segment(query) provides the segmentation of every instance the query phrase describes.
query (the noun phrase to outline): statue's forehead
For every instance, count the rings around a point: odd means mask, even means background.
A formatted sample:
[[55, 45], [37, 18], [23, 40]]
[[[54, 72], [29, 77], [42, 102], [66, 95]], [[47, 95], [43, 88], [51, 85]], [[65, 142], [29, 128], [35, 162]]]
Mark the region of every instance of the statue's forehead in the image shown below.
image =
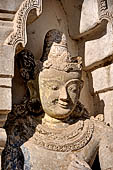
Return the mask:
[[77, 79], [71, 79], [66, 81], [64, 80], [62, 81], [51, 79], [52, 80], [44, 79], [40, 82], [43, 83], [44, 87], [49, 86], [49, 87], [52, 86], [56, 85], [57, 86], [62, 86], [69, 87], [69, 86], [74, 84], [74, 89], [76, 87], [77, 88], [79, 84], [79, 80]]
[[41, 73], [40, 74], [40, 80], [44, 79], [42, 80], [46, 79], [44, 80], [51, 80], [49, 81], [53, 80], [56, 81], [54, 80], [59, 81], [65, 81], [66, 82], [72, 79], [77, 79], [78, 76], [77, 73], [73, 72], [70, 72], [60, 71], [52, 69], [47, 69], [49, 70], [45, 70]]

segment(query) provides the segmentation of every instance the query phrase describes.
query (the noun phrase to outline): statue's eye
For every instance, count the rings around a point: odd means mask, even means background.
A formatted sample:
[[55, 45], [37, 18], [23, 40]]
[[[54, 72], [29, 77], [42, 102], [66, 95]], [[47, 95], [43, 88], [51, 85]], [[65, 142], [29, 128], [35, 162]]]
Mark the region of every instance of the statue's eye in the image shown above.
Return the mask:
[[58, 86], [54, 85], [50, 87], [52, 88], [50, 89], [54, 90], [58, 90]]
[[60, 83], [56, 81], [50, 81], [52, 80], [48, 81], [43, 81], [43, 88], [44, 86], [46, 91], [46, 89], [53, 90], [58, 90], [60, 87]]
[[68, 86], [68, 91], [73, 92], [71, 93], [76, 93], [77, 89], [75, 86], [70, 86], [69, 88]]

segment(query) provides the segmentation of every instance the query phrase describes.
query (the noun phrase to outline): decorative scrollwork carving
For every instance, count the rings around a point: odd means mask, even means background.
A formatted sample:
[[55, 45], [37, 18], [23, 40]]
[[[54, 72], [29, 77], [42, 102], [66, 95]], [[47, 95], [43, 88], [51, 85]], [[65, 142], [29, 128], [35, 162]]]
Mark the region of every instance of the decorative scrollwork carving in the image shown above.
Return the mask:
[[113, 19], [113, 14], [109, 11], [108, 7], [107, 0], [98, 0], [99, 10], [99, 16], [100, 20], [107, 19], [105, 20], [112, 21]]
[[14, 21], [14, 31], [10, 34], [8, 38], [6, 39], [5, 44], [10, 45], [12, 45], [14, 48], [17, 44], [22, 43], [22, 44], [24, 48], [27, 42], [26, 27], [26, 23], [28, 15], [31, 10], [36, 8], [37, 14], [38, 17], [41, 14], [42, 10], [42, 0], [25, 0], [21, 5], [19, 9], [16, 14], [13, 23]]
[[70, 125], [69, 128], [67, 128], [60, 130], [52, 129], [43, 125], [39, 125], [37, 128], [37, 133], [35, 134], [36, 144], [40, 145], [39, 146], [49, 150], [62, 152], [75, 151], [80, 149], [84, 147], [90, 140], [92, 136], [94, 128], [93, 124], [94, 123], [89, 120], [88, 120], [83, 123], [82, 119], [81, 121], [80, 121], [73, 125]]

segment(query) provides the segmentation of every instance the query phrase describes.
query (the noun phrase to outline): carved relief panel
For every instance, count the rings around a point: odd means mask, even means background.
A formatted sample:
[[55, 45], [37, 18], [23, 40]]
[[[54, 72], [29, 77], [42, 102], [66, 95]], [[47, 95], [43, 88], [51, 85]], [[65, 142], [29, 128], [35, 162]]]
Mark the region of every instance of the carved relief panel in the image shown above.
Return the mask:
[[[106, 148], [112, 147], [112, 130], [109, 126], [113, 126], [112, 107], [109, 107], [108, 102], [112, 105], [112, 63], [113, 59], [112, 36], [112, 9], [113, 5], [111, 0], [101, 0], [85, 1], [71, 0], [70, 3], [66, 0], [47, 0], [43, 0], [43, 13], [42, 10], [42, 0], [23, 0], [20, 6], [17, 4], [18, 10], [11, 14], [7, 22], [0, 21], [1, 27], [2, 37], [1, 53], [0, 57], [2, 62], [0, 69], [0, 93], [2, 97], [0, 104], [0, 128], [4, 125], [7, 135], [7, 140], [5, 148], [2, 154], [2, 168], [7, 170], [9, 165], [11, 170], [14, 166], [18, 169], [25, 169], [29, 168], [34, 170], [40, 168], [47, 170], [55, 168], [64, 170], [81, 169], [85, 168], [90, 170], [94, 168], [93, 164], [96, 156], [99, 150], [100, 165], [102, 169], [113, 168], [112, 161], [113, 156], [112, 151]], [[6, 135], [1, 135], [3, 136], [0, 140], [2, 148], [2, 139], [6, 139]], [[101, 82], [99, 77], [103, 77], [103, 83]], [[2, 3], [1, 5], [1, 11], [4, 10]], [[3, 26], [5, 29], [2, 31]], [[34, 11], [36, 8], [36, 14]], [[3, 133], [1, 128], [1, 134]], [[82, 86], [83, 89], [81, 93]]]

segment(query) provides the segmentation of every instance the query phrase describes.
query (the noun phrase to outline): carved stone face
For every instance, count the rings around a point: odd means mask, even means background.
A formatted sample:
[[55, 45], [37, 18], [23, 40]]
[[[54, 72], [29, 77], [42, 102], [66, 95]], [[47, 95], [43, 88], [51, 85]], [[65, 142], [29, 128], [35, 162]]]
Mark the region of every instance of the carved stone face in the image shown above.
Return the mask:
[[39, 85], [40, 97], [43, 109], [47, 115], [54, 118], [63, 119], [69, 116], [73, 111], [76, 105], [79, 98], [80, 92], [80, 81], [77, 79], [75, 78], [77, 77], [75, 72], [69, 72], [69, 73], [52, 69], [46, 69], [42, 71], [39, 76]]

